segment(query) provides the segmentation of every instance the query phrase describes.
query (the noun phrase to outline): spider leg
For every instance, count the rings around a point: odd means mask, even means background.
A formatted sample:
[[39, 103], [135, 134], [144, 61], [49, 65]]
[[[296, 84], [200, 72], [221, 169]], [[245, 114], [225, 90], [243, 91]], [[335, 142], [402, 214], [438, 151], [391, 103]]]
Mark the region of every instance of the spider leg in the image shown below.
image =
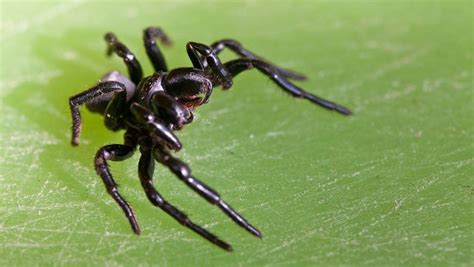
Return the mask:
[[210, 47], [204, 44], [193, 42], [189, 42], [186, 46], [187, 52], [190, 59], [192, 63], [194, 68], [204, 70], [208, 67], [212, 70], [215, 77], [225, 90], [232, 86], [232, 76], [216, 55], [215, 55]]
[[121, 161], [126, 159], [132, 156], [135, 149], [136, 144], [131, 144], [131, 142], [127, 142], [127, 132], [125, 137], [126, 141], [124, 145], [117, 144], [109, 145], [104, 146], [97, 151], [95, 158], [95, 167], [97, 174], [101, 177], [108, 192], [117, 203], [123, 211], [129, 222], [133, 231], [137, 234], [140, 234], [140, 228], [137, 221], [132, 208], [120, 194], [119, 194], [116, 182], [115, 182], [111, 173], [108, 167], [107, 160], [117, 161]]
[[213, 43], [210, 47], [215, 55], [218, 55], [225, 47], [242, 57], [254, 59], [258, 59], [268, 63], [283, 76], [286, 78], [296, 80], [306, 80], [307, 78], [305, 75], [279, 67], [256, 55], [243, 47], [238, 41], [231, 39], [224, 39]]
[[164, 57], [156, 43], [156, 39], [159, 39], [164, 46], [171, 46], [172, 42], [171, 41], [161, 28], [155, 27], [149, 27], [144, 30], [143, 34], [143, 38], [146, 51], [149, 58], [156, 72], [162, 71], [167, 72], [168, 70], [165, 58]]
[[102, 82], [93, 87], [74, 96], [70, 97], [69, 102], [72, 118], [72, 136], [71, 141], [72, 145], [79, 145], [80, 135], [82, 123], [79, 107], [85, 103], [91, 103], [94, 108], [94, 104], [101, 105], [108, 102], [98, 102], [94, 103], [94, 101], [101, 100], [108, 97], [107, 95], [113, 93], [115, 94], [109, 104], [105, 111], [108, 116], [105, 116], [106, 125], [109, 127], [117, 126], [117, 119], [119, 115], [126, 98], [126, 88], [122, 83], [113, 81], [105, 81], [107, 82]]
[[139, 62], [136, 58], [134, 54], [121, 42], [116, 38], [115, 34], [108, 32], [104, 37], [107, 43], [107, 55], [109, 56], [113, 53], [115, 53], [122, 58], [127, 67], [132, 82], [136, 85], [140, 82], [143, 77], [143, 73], [142, 68]]
[[156, 148], [153, 152], [155, 159], [167, 167], [181, 180], [189, 187], [212, 204], [216, 205], [229, 217], [236, 223], [252, 234], [260, 238], [262, 237], [260, 231], [253, 226], [220, 197], [220, 195], [214, 190], [191, 175], [191, 169], [183, 162], [164, 151]]
[[152, 149], [151, 144], [143, 144], [140, 146], [141, 156], [139, 162], [139, 177], [143, 188], [150, 202], [154, 205], [158, 207], [171, 216], [182, 225], [190, 229], [217, 246], [228, 251], [232, 251], [232, 247], [227, 243], [218, 238], [218, 237], [192, 222], [187, 216], [187, 215], [165, 200], [155, 188], [154, 188], [152, 179], [154, 170], [154, 160], [151, 154]]
[[336, 111], [344, 115], [350, 115], [353, 113], [347, 108], [342, 106], [305, 91], [284, 78], [273, 66], [266, 62], [262, 61], [258, 59], [244, 58], [233, 60], [225, 63], [225, 68], [231, 73], [233, 77], [237, 76], [241, 72], [255, 68], [271, 79], [281, 88], [293, 96], [306, 99], [313, 103], [323, 107], [327, 109]]

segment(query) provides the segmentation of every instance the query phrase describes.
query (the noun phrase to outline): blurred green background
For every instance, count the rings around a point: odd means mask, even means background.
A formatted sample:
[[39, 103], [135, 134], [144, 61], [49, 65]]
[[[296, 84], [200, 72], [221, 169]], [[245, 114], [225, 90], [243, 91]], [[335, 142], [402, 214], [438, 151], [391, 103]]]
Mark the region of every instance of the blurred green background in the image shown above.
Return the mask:
[[[1, 92], [0, 134], [1, 152], [0, 193], [0, 265], [47, 266], [56, 265], [167, 266], [474, 266], [473, 195], [473, 1], [402, 1], [377, 3], [370, 1], [271, 1], [63, 2], [56, 2], [1, 2]], [[253, 238], [158, 165], [155, 175], [157, 189], [169, 200], [188, 213], [192, 219], [232, 244], [235, 252], [227, 253], [213, 246], [148, 203], [137, 178], [138, 154], [128, 161], [110, 164], [121, 191], [134, 207], [142, 229], [142, 236], [134, 235], [120, 210], [106, 193], [92, 166], [94, 152], [104, 144], [121, 142], [123, 134], [107, 132], [100, 117], [83, 110], [84, 126], [81, 145], [77, 148], [69, 146], [70, 120], [67, 98], [93, 85], [101, 75], [112, 69], [126, 71], [120, 59], [105, 57], [104, 32], [113, 30], [139, 57], [146, 73], [152, 73], [141, 42], [142, 29], [151, 25], [162, 26], [174, 41], [174, 48], [163, 49], [170, 66], [190, 66], [184, 47], [188, 40], [209, 43], [221, 38], [236, 38], [251, 50], [280, 65], [306, 73], [311, 79], [298, 84], [312, 92], [352, 108], [355, 114], [349, 118], [313, 106], [305, 101], [292, 99], [256, 71], [240, 75], [229, 92], [216, 91], [209, 104], [199, 109], [194, 122], [178, 134], [185, 147], [178, 155], [192, 166], [195, 175], [219, 191], [222, 196], [263, 232], [264, 240]], [[223, 60], [233, 59], [232, 53], [223, 53]]]

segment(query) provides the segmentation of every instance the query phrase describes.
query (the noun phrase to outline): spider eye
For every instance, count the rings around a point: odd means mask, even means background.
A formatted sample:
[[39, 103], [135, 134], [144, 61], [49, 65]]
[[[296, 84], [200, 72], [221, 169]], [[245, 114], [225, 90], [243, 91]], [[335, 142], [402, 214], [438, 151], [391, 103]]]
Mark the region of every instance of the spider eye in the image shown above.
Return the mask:
[[150, 114], [148, 114], [144, 116], [144, 120], [147, 122], [151, 122], [154, 121], [154, 116]]

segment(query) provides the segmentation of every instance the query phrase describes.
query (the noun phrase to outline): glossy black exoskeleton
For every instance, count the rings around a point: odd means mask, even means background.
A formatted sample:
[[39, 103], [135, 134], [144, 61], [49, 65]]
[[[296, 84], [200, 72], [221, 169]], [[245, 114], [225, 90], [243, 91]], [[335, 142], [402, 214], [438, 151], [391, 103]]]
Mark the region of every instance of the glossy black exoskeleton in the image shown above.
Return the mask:
[[[168, 47], [172, 42], [160, 28], [150, 27], [145, 29], [143, 37], [147, 54], [155, 70], [154, 74], [144, 78], [140, 63], [132, 52], [111, 33], [105, 35], [109, 55], [114, 53], [122, 58], [128, 69], [130, 79], [116, 71], [110, 72], [103, 76], [99, 83], [93, 87], [70, 98], [69, 102], [73, 120], [71, 144], [78, 145], [82, 123], [79, 108], [84, 103], [90, 111], [103, 115], [106, 127], [112, 131], [125, 130], [124, 143], [103, 146], [96, 154], [94, 163], [97, 174], [101, 177], [108, 192], [122, 209], [136, 234], [141, 232], [132, 208], [119, 193], [115, 182], [109, 170], [107, 161], [121, 161], [131, 157], [137, 146], [141, 153], [139, 164], [139, 177], [143, 188], [150, 202], [170, 215], [182, 224], [223, 249], [232, 250], [231, 246], [203, 228], [195, 224], [182, 212], [165, 200], [154, 187], [152, 179], [155, 160], [167, 167], [181, 180], [193, 190], [211, 203], [216, 205], [235, 222], [257, 237], [261, 237], [261, 233], [222, 199], [217, 192], [193, 176], [189, 167], [183, 162], [172, 155], [172, 151], [179, 151], [182, 145], [174, 132], [193, 121], [193, 112], [199, 106], [207, 103], [214, 87], [219, 86], [228, 90], [232, 85], [232, 78], [244, 71], [255, 68], [274, 82], [283, 90], [295, 97], [306, 99], [317, 105], [350, 116], [350, 111], [344, 107], [309, 93], [293, 84], [289, 80], [304, 80], [305, 76], [279, 67], [257, 56], [244, 48], [235, 40], [226, 39], [218, 41], [209, 46], [200, 43], [190, 42], [185, 46], [193, 67], [177, 68], [169, 71], [164, 58], [156, 43], [156, 38]], [[218, 55], [225, 47], [239, 55], [239, 58], [223, 63], [219, 59]]]

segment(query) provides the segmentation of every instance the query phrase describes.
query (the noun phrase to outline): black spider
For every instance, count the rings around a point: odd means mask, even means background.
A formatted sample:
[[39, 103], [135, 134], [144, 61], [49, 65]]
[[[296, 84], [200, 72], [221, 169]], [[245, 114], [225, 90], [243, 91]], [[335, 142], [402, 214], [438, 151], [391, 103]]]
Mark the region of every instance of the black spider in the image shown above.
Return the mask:
[[[130, 80], [118, 72], [113, 71], [104, 75], [97, 85], [81, 93], [70, 98], [69, 102], [72, 115], [72, 145], [78, 145], [81, 128], [80, 105], [85, 104], [90, 111], [99, 113], [104, 116], [106, 127], [112, 131], [125, 130], [124, 144], [106, 145], [99, 149], [95, 157], [95, 170], [102, 179], [108, 192], [122, 209], [129, 221], [134, 232], [140, 235], [140, 229], [132, 209], [120, 194], [107, 164], [108, 160], [121, 161], [131, 157], [138, 145], [141, 153], [138, 172], [141, 184], [150, 202], [163, 210], [179, 222], [221, 248], [231, 251], [232, 247], [213, 234], [195, 224], [182, 212], [165, 200], [154, 188], [152, 179], [155, 160], [169, 168], [178, 178], [209, 202], [216, 205], [235, 222], [257, 237], [261, 237], [261, 233], [245, 219], [223, 201], [217, 192], [193, 176], [189, 167], [183, 162], [172, 155], [171, 151], [179, 151], [182, 145], [173, 132], [192, 122], [194, 109], [203, 104], [207, 103], [214, 87], [219, 85], [228, 90], [232, 85], [232, 78], [244, 71], [255, 68], [275, 82], [280, 88], [295, 97], [304, 98], [327, 109], [334, 110], [345, 115], [351, 115], [351, 110], [311, 94], [291, 83], [288, 79], [304, 80], [306, 76], [273, 65], [245, 49], [235, 40], [226, 39], [216, 42], [209, 46], [200, 43], [190, 42], [186, 45], [187, 53], [194, 67], [177, 68], [169, 71], [164, 58], [154, 40], [158, 39], [166, 46], [171, 45], [171, 41], [160, 28], [150, 27], [145, 29], [143, 37], [147, 54], [156, 72], [150, 76], [143, 78], [142, 68], [133, 53], [111, 33], [104, 35], [108, 46], [108, 55], [114, 53], [123, 59], [128, 69]], [[238, 54], [241, 58], [222, 63], [217, 56], [225, 47]]]

